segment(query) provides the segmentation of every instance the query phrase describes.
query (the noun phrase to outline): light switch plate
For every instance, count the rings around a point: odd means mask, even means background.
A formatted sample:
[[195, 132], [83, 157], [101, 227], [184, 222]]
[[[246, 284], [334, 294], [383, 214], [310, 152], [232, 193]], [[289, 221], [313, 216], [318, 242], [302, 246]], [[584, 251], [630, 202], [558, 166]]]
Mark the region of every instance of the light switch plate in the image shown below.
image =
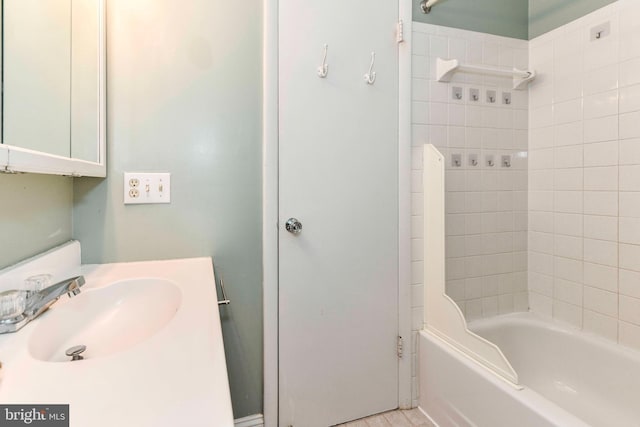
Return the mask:
[[138, 173], [124, 172], [124, 204], [153, 204], [170, 203], [170, 173]]

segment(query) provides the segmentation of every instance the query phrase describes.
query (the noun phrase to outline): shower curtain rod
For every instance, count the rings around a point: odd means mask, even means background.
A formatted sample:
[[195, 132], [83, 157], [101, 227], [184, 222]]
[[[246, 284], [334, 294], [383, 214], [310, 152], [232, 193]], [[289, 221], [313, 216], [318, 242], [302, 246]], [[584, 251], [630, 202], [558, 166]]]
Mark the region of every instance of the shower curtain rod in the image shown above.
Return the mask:
[[439, 0], [422, 0], [420, 5], [421, 7], [422, 12], [426, 14], [430, 13], [431, 9]]

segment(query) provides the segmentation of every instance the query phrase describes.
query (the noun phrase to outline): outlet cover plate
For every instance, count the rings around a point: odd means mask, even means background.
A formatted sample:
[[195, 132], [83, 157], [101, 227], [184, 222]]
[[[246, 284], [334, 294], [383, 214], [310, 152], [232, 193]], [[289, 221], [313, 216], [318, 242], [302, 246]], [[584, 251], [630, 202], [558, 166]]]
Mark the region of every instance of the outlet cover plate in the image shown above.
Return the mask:
[[165, 204], [171, 202], [170, 181], [170, 173], [146, 173], [124, 172], [124, 204]]

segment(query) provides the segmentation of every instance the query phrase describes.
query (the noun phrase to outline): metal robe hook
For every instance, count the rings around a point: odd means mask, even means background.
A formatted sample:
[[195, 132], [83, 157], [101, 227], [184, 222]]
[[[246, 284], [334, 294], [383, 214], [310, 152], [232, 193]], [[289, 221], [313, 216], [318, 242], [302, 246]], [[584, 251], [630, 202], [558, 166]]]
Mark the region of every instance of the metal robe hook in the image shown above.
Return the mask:
[[328, 65], [326, 61], [327, 57], [328, 49], [328, 45], [324, 43], [324, 53], [322, 62], [321, 66], [318, 67], [317, 72], [319, 77], [321, 78], [325, 78], [328, 74]]
[[364, 75], [364, 78], [367, 84], [372, 85], [374, 84], [376, 77], [376, 73], [373, 69], [375, 61], [375, 52], [371, 52], [371, 61], [368, 73]]

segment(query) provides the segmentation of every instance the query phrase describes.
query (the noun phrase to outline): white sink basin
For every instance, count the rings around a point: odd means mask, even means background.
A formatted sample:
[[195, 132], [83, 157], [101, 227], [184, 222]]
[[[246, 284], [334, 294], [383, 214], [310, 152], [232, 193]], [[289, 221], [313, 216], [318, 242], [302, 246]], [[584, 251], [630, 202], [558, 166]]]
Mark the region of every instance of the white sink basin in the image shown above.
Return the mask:
[[[53, 402], [69, 404], [71, 408], [70, 427], [121, 427], [233, 427], [234, 423], [212, 261], [210, 257], [80, 266], [80, 244], [72, 242], [13, 268], [0, 271], [0, 291], [10, 289], [26, 277], [48, 271], [58, 280], [82, 274], [87, 281], [80, 294], [70, 299], [64, 296], [47, 311], [16, 333], [0, 334], [0, 403], [49, 405]], [[65, 350], [76, 345], [86, 345], [85, 360], [66, 362]]]
[[[120, 281], [98, 289], [88, 289], [58, 307], [54, 307], [39, 317], [37, 326], [29, 338], [28, 347], [29, 354], [36, 359], [49, 362], [67, 362], [71, 359], [64, 354], [68, 348], [78, 345], [86, 345], [86, 351], [81, 355], [87, 360], [96, 359], [126, 350], [154, 335], [170, 322], [180, 307], [182, 300], [182, 295], [179, 287], [169, 280], [154, 278], [140, 278]], [[83, 360], [72, 363], [83, 363]]]

